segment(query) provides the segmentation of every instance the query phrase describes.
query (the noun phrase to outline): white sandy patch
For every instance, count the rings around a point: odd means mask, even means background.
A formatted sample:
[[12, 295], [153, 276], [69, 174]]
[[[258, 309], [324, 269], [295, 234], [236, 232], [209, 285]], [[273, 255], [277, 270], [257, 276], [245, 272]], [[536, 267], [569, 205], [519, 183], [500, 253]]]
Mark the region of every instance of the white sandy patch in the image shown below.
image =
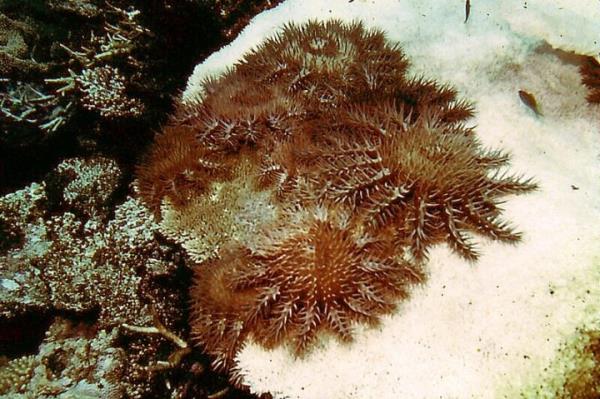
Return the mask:
[[[256, 17], [237, 40], [199, 65], [190, 79], [184, 98], [188, 99], [199, 91], [198, 83], [206, 74], [218, 73], [287, 22], [329, 18], [357, 19], [385, 31], [390, 39], [401, 42], [412, 63], [411, 72], [453, 84], [464, 98], [475, 101], [477, 115], [473, 122], [484, 145], [508, 150], [513, 156], [510, 172], [534, 177], [542, 189], [535, 193], [507, 199], [505, 216], [524, 233], [524, 241], [516, 247], [481, 241], [481, 259], [472, 266], [442, 247], [432, 250], [427, 284], [415, 291], [411, 300], [377, 329], [361, 329], [353, 345], [342, 345], [334, 340], [326, 341], [303, 360], [293, 360], [285, 349], [267, 351], [254, 344], [247, 345], [236, 360], [253, 392], [270, 392], [277, 398], [514, 398], [521, 389], [536, 382], [563, 339], [600, 312], [599, 268], [600, 264], [600, 132], [598, 128], [600, 108], [587, 105], [576, 67], [562, 62], [554, 53], [535, 50], [545, 44], [589, 54], [598, 54], [600, 35], [600, 9], [595, 2], [539, 1], [511, 1], [473, 1], [469, 23], [464, 24], [464, 1], [345, 1], [291, 0]], [[538, 117], [520, 101], [517, 90], [526, 90], [535, 96], [544, 116]]]

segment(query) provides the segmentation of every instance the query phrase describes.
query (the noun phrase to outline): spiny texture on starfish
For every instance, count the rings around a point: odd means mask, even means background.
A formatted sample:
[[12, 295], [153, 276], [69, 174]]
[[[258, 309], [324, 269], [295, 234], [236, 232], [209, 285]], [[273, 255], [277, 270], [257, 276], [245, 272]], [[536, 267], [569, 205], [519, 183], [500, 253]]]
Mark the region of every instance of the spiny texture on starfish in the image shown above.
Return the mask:
[[213, 151], [195, 140], [193, 130], [182, 126], [170, 126], [165, 128], [163, 132], [156, 137], [154, 146], [144, 162], [138, 168], [138, 188], [141, 196], [148, 207], [158, 214], [163, 199], [167, 198], [176, 204], [183, 205], [195, 195], [206, 190], [210, 183], [216, 179], [226, 178], [230, 172], [230, 168], [225, 161], [225, 154]]
[[352, 324], [356, 322], [377, 323], [379, 316], [393, 310], [398, 299], [406, 297], [408, 284], [420, 282], [423, 277], [419, 268], [396, 257], [392, 241], [382, 236], [372, 236], [361, 231], [360, 226], [354, 226], [347, 213], [334, 209], [319, 208], [290, 210], [272, 229], [254, 251], [240, 250], [225, 252], [220, 261], [199, 268], [192, 293], [192, 336], [216, 358], [215, 366], [229, 366], [240, 344], [248, 334], [257, 342], [269, 347], [288, 342], [294, 347], [296, 354], [304, 353], [319, 331], [326, 330], [344, 341], [352, 339]]
[[423, 279], [421, 268], [430, 246], [445, 243], [466, 259], [473, 260], [478, 256], [470, 237], [475, 234], [506, 242], [516, 242], [521, 236], [501, 219], [500, 201], [507, 195], [534, 190], [533, 182], [506, 174], [508, 156], [502, 152], [483, 149], [467, 122], [474, 110], [449, 86], [407, 74], [408, 61], [396, 44], [389, 43], [381, 31], [365, 29], [362, 24], [335, 21], [285, 25], [279, 34], [261, 43], [221, 76], [203, 81], [201, 96], [179, 106], [138, 170], [138, 187], [147, 204], [162, 215], [161, 227], [164, 234], [185, 248], [197, 264], [191, 293], [191, 329], [196, 342], [215, 359], [215, 366], [232, 370], [235, 355], [248, 338], [265, 346], [290, 345], [298, 356], [306, 352], [319, 333], [329, 333], [342, 340], [349, 340], [354, 323], [373, 324], [405, 298], [410, 285]]
[[586, 56], [584, 59], [580, 68], [580, 72], [582, 76], [582, 81], [585, 86], [589, 89], [589, 93], [587, 97], [588, 102], [593, 103], [600, 103], [600, 62], [595, 58], [591, 56]]
[[483, 150], [473, 134], [467, 131], [452, 132], [434, 120], [419, 120], [404, 131], [394, 126], [378, 136], [366, 135], [358, 139], [345, 140], [323, 151], [321, 167], [317, 168], [321, 181], [326, 181], [324, 197], [335, 202], [348, 203], [363, 215], [365, 222], [377, 228], [392, 229], [399, 246], [407, 246], [418, 261], [426, 257], [429, 246], [446, 241], [454, 251], [469, 260], [476, 260], [477, 253], [468, 233], [477, 233], [499, 241], [516, 242], [521, 238], [500, 216], [499, 199], [507, 195], [527, 192], [537, 188], [531, 180], [509, 176], [502, 169], [510, 158], [500, 151]]
[[285, 92], [282, 88], [275, 86], [261, 86], [251, 79], [245, 80], [237, 73], [231, 71], [219, 79], [207, 79], [204, 83], [204, 97], [201, 103], [193, 102], [180, 105], [170, 123], [188, 126], [194, 130], [196, 140], [213, 149], [230, 152], [238, 151], [245, 146], [256, 146], [267, 147], [274, 141], [282, 141], [288, 138], [302, 126], [304, 112], [301, 103]]
[[254, 50], [247, 54], [235, 70], [241, 75], [261, 83], [282, 87], [285, 92], [296, 95], [311, 108], [326, 109], [339, 106], [349, 101], [371, 100], [373, 92], [392, 94], [395, 88], [404, 81], [407, 64], [404, 56], [397, 46], [388, 42], [382, 32], [375, 30], [365, 30], [361, 23], [345, 24], [335, 20], [324, 23], [313, 21], [303, 25], [288, 24], [283, 29], [281, 34], [266, 40]]

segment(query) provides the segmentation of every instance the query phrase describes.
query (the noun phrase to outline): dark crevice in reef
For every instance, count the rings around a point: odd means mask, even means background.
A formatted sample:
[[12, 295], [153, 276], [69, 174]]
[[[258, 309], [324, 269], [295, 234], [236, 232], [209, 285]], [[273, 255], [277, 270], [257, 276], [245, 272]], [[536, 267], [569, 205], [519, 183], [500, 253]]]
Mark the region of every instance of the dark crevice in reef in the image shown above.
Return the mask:
[[46, 141], [25, 146], [12, 146], [0, 140], [0, 195], [4, 195], [8, 193], [21, 188], [34, 181], [40, 180], [44, 174], [56, 166], [62, 158], [66, 158], [74, 156], [79, 152], [77, 144], [73, 139], [73, 136], [65, 135], [52, 138]]
[[25, 240], [25, 233], [21, 230], [23, 229], [15, 228], [9, 224], [7, 221], [0, 218], [0, 256], [5, 256], [7, 252], [11, 249], [20, 247], [24, 244]]
[[50, 314], [28, 313], [9, 320], [4, 319], [0, 319], [0, 356], [4, 356], [10, 359], [14, 359], [23, 356], [37, 353], [39, 347], [54, 317]]
[[69, 321], [74, 325], [86, 327], [76, 329], [80, 335], [82, 331], [87, 335], [93, 336], [98, 318], [100, 309], [95, 308], [84, 312], [79, 312], [60, 310], [56, 310], [48, 312], [35, 312], [31, 311], [10, 319], [0, 318], [0, 357], [4, 356], [10, 359], [15, 359], [24, 356], [36, 354], [48, 331], [53, 322], [57, 318], [61, 318]]

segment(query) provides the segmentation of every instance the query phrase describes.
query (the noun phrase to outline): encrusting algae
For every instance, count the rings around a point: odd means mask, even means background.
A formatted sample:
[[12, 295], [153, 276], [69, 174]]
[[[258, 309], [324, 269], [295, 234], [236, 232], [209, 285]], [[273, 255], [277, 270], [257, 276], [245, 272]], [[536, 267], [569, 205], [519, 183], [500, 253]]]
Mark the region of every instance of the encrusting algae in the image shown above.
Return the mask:
[[[521, 237], [501, 216], [500, 199], [536, 189], [534, 182], [507, 174], [508, 154], [483, 148], [472, 129], [464, 124], [473, 114], [472, 105], [457, 98], [456, 90], [426, 79], [407, 77], [408, 62], [398, 46], [387, 41], [382, 31], [365, 29], [362, 24], [334, 21], [286, 25], [279, 34], [265, 41], [222, 75], [203, 82], [203, 97], [181, 104], [138, 169], [138, 189], [145, 202], [161, 219], [163, 230], [198, 257], [190, 299], [192, 338], [214, 358], [214, 367], [233, 371], [235, 355], [248, 338], [266, 346], [291, 345], [297, 355], [305, 354], [319, 333], [329, 333], [345, 342], [351, 340], [353, 323], [376, 324], [382, 315], [391, 313], [399, 301], [407, 297], [411, 286], [425, 281], [423, 263], [431, 246], [446, 242], [459, 256], [472, 261], [478, 257], [472, 234], [513, 244]], [[213, 221], [196, 230], [186, 220]], [[194, 251], [195, 246], [211, 243], [212, 248]], [[211, 206], [189, 206], [203, 202]]]

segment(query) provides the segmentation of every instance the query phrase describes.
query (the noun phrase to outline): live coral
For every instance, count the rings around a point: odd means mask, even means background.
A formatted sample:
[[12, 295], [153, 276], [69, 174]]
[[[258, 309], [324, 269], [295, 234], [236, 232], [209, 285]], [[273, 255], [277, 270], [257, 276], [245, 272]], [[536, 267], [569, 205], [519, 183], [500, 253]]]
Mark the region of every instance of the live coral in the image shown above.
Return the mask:
[[[138, 173], [140, 193], [148, 205], [163, 216], [163, 230], [192, 253], [202, 253], [191, 290], [191, 336], [215, 359], [214, 366], [232, 370], [235, 355], [247, 338], [269, 347], [288, 344], [301, 356], [320, 332], [328, 332], [344, 341], [350, 340], [354, 323], [375, 323], [409, 293], [409, 285], [423, 281], [422, 262], [431, 246], [445, 242], [464, 259], [476, 260], [477, 254], [468, 233], [506, 242], [517, 242], [521, 236], [501, 219], [500, 199], [506, 195], [523, 193], [537, 188], [530, 180], [509, 176], [505, 171], [509, 158], [504, 152], [484, 149], [466, 122], [474, 114], [471, 104], [457, 98], [456, 90], [421, 77], [407, 78], [408, 62], [398, 46], [388, 43], [381, 31], [365, 29], [361, 23], [346, 24], [337, 20], [285, 26], [278, 35], [267, 40], [218, 78], [205, 80], [202, 97], [183, 103], [158, 138]], [[195, 230], [186, 220], [214, 220], [213, 234], [209, 222]], [[193, 250], [200, 241], [211, 242], [212, 249]], [[236, 219], [244, 234], [234, 234]], [[213, 201], [225, 191], [226, 199]]]

